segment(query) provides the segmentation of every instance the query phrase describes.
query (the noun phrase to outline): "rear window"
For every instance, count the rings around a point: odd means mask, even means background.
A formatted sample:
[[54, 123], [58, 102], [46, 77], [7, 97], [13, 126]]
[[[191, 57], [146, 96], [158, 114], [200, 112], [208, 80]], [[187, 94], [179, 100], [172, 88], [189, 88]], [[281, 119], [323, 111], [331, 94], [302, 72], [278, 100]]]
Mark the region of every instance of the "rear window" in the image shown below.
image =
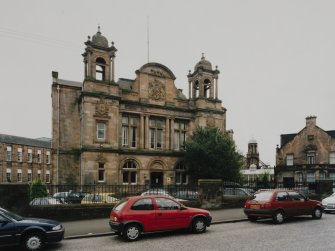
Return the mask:
[[273, 192], [269, 191], [268, 192], [264, 192], [256, 193], [253, 195], [252, 200], [261, 201], [270, 201], [271, 198], [273, 194]]
[[116, 205], [113, 209], [113, 211], [120, 211], [125, 205], [128, 201], [128, 199], [127, 199], [120, 201], [120, 203]]

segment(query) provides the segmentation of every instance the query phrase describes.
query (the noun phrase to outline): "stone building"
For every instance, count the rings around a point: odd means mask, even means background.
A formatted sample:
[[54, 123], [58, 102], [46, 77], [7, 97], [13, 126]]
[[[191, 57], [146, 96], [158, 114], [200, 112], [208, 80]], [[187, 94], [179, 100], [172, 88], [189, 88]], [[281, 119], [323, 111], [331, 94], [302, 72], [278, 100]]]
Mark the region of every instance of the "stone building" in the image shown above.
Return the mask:
[[248, 150], [244, 163], [245, 163], [241, 172], [245, 179], [248, 184], [252, 185], [258, 181], [261, 180], [264, 175], [267, 175], [268, 181], [274, 181], [274, 167], [270, 167], [272, 166], [266, 164], [260, 160], [260, 155], [258, 149], [258, 145], [257, 141], [253, 138], [248, 142]]
[[53, 163], [55, 167], [55, 177], [54, 182], [58, 184], [150, 184], [154, 185], [187, 184], [189, 179], [185, 173], [186, 168], [181, 159], [183, 155], [183, 143], [189, 139], [193, 131], [199, 126], [217, 127], [226, 132], [226, 109], [222, 107], [222, 102], [218, 97], [218, 77], [220, 72], [217, 68], [213, 69], [211, 63], [202, 56], [200, 61], [195, 65], [194, 71], [188, 73], [188, 99], [175, 84], [175, 76], [169, 68], [159, 63], [150, 62], [137, 69], [135, 79], [128, 79], [122, 78], [115, 80], [116, 49], [113, 42], [109, 44], [107, 38], [102, 35], [99, 28], [97, 33], [85, 42], [86, 48], [83, 54], [84, 68], [84, 82], [77, 82], [59, 79], [57, 72], [53, 72], [52, 95], [52, 111]]
[[325, 131], [316, 125], [316, 116], [310, 116], [306, 118], [306, 125], [299, 133], [285, 134], [281, 135], [281, 146], [277, 146], [275, 175], [278, 182], [283, 182], [285, 186], [289, 186], [293, 184], [299, 184], [312, 183], [318, 180], [331, 179], [335, 185], [335, 130], [329, 131]]
[[52, 179], [51, 144], [51, 139], [47, 138], [33, 139], [9, 135], [0, 134], [0, 183], [29, 183], [35, 179], [39, 179], [46, 183], [51, 183]]

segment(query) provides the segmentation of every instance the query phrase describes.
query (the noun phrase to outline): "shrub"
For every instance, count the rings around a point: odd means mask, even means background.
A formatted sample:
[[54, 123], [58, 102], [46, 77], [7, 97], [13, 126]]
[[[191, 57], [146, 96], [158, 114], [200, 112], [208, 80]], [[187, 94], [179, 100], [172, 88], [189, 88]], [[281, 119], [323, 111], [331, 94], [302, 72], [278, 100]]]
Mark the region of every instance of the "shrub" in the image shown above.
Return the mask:
[[30, 200], [33, 200], [35, 198], [42, 197], [46, 197], [48, 194], [46, 185], [40, 180], [33, 180], [29, 187], [29, 194]]

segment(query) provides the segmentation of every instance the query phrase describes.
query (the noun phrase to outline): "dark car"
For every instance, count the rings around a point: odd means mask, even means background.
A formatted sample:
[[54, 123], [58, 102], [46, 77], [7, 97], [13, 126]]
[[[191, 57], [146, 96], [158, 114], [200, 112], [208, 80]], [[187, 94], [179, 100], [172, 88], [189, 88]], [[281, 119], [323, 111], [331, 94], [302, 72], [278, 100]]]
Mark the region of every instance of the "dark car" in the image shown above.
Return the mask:
[[278, 224], [283, 223], [285, 218], [296, 216], [305, 215], [312, 215], [313, 218], [318, 219], [322, 218], [323, 208], [321, 202], [316, 200], [311, 200], [296, 191], [291, 190], [279, 189], [275, 189], [273, 190], [260, 190], [255, 193], [250, 199], [246, 201], [244, 208], [244, 212], [247, 216], [250, 221], [255, 221], [261, 218], [272, 218], [273, 222]]
[[52, 220], [47, 219], [29, 218], [25, 218], [7, 210], [0, 208], [0, 247], [11, 246], [21, 246], [27, 250], [40, 250], [44, 247], [45, 243], [58, 242], [62, 240], [64, 236], [64, 228], [59, 222]]
[[169, 197], [158, 195], [150, 195], [146, 196], [136, 196], [127, 198], [114, 207], [110, 215], [110, 219], [109, 223], [112, 231], [123, 237], [128, 241], [134, 241], [138, 239], [143, 232], [147, 232], [164, 231], [180, 229], [189, 229], [196, 233], [201, 233], [206, 231], [206, 227], [210, 226], [212, 218], [209, 212], [206, 210], [188, 207]]

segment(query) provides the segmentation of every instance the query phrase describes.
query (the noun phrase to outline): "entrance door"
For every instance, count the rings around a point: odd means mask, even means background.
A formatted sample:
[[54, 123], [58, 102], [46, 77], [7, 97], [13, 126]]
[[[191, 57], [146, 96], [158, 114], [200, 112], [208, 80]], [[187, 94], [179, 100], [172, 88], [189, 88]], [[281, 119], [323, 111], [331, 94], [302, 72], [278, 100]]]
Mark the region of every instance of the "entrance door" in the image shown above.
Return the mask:
[[163, 185], [163, 172], [151, 172], [150, 177], [150, 182], [152, 187], [162, 187]]

